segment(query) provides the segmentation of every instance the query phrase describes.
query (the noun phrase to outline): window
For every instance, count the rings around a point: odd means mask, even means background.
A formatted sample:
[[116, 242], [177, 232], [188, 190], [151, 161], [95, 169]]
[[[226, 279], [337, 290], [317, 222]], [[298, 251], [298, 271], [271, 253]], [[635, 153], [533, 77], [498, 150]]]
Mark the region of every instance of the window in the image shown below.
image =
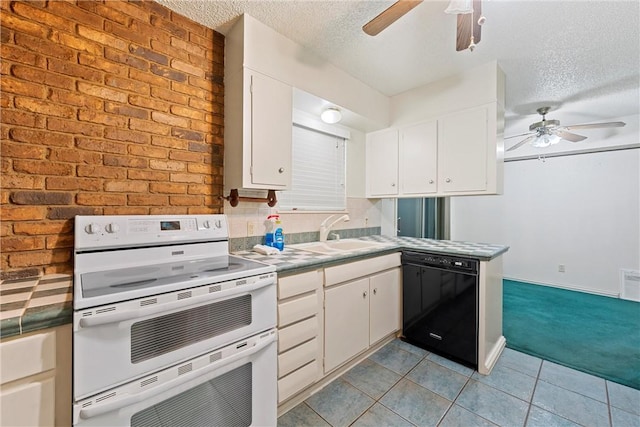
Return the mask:
[[313, 211], [344, 211], [346, 207], [346, 185], [345, 181], [346, 155], [346, 142], [345, 138], [314, 130], [294, 123], [293, 128], [292, 169], [292, 190], [279, 192], [277, 197], [280, 210]]

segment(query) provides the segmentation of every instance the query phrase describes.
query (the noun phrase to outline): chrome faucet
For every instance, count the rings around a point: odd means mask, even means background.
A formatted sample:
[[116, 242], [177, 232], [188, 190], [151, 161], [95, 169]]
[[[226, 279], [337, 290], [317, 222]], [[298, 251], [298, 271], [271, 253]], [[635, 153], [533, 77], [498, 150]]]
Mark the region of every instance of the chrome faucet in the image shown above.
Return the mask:
[[350, 220], [349, 215], [346, 214], [341, 216], [337, 219], [328, 225], [326, 224], [336, 215], [331, 215], [322, 222], [320, 226], [320, 241], [322, 242], [326, 241], [330, 231], [332, 227], [342, 220], [346, 222]]

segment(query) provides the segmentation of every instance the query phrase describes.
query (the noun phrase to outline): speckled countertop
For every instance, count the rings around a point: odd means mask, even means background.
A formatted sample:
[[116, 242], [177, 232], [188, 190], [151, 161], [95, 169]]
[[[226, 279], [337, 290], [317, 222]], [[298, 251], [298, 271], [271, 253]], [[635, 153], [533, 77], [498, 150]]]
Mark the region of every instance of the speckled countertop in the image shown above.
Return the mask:
[[416, 250], [434, 253], [453, 255], [477, 259], [481, 261], [488, 261], [508, 251], [509, 246], [491, 244], [407, 237], [392, 237], [379, 235], [360, 238], [356, 240], [371, 241], [381, 243], [380, 246], [337, 254], [325, 255], [306, 251], [285, 246], [285, 250], [279, 254], [269, 256], [250, 251], [240, 251], [233, 254], [276, 266], [277, 272], [284, 275], [292, 274], [304, 270], [329, 265], [333, 265], [368, 257], [405, 250]]
[[28, 278], [4, 280], [0, 282], [0, 337], [5, 338], [56, 326], [71, 323], [73, 310], [72, 305], [73, 298], [72, 283], [72, 275], [55, 274]]
[[[33, 278], [13, 279], [0, 282], [0, 337], [5, 338], [72, 322], [73, 303], [72, 275], [57, 274]], [[249, 251], [234, 252], [236, 255], [276, 266], [277, 272], [283, 275], [293, 274], [303, 270], [338, 264], [359, 259], [396, 252], [405, 249], [462, 256], [487, 261], [499, 256], [508, 250], [507, 246], [488, 244], [402, 237], [368, 236], [358, 240], [378, 242], [379, 246], [337, 254], [328, 255], [318, 254], [288, 247], [280, 254], [268, 256]]]

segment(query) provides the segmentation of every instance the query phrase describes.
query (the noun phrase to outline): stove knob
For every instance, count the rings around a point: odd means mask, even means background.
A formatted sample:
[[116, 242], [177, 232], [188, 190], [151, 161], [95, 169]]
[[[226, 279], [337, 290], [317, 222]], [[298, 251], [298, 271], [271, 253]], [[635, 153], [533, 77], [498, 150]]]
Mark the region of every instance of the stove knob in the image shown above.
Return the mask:
[[119, 228], [118, 224], [114, 223], [109, 223], [105, 228], [105, 230], [109, 233], [116, 233], [118, 232], [120, 228]]
[[222, 228], [222, 224], [221, 220], [215, 220], [215, 228], [219, 229]]
[[211, 226], [210, 222], [207, 220], [206, 219], [203, 223], [203, 227], [206, 229], [209, 229]]
[[90, 223], [92, 224], [88, 224], [85, 228], [85, 231], [89, 234], [96, 234], [102, 231], [102, 229], [100, 225], [96, 223]]

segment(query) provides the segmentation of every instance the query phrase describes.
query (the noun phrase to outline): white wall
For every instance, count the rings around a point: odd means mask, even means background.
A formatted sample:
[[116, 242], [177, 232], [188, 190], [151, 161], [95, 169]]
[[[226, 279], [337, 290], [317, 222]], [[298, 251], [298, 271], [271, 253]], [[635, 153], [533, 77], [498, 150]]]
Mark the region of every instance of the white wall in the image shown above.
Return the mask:
[[[504, 195], [497, 196], [454, 197], [451, 201], [451, 239], [503, 244], [511, 246], [504, 259], [504, 274], [506, 278], [616, 296], [620, 293], [619, 280], [620, 269], [640, 270], [640, 148], [548, 158], [544, 162], [537, 159], [505, 162]], [[558, 272], [559, 263], [565, 265], [566, 273]]]

